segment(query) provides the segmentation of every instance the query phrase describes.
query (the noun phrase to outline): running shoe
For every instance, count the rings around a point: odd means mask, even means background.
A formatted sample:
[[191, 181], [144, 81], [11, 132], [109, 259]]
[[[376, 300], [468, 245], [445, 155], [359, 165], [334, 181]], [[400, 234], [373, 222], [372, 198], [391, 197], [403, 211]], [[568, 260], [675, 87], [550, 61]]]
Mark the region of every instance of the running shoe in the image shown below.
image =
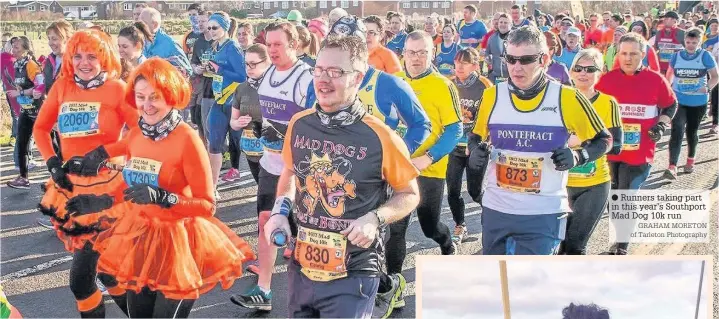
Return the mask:
[[[396, 307], [397, 301], [401, 299], [403, 291], [401, 287], [403, 281], [406, 287], [406, 281], [401, 274], [391, 274], [389, 276], [392, 282], [392, 286], [390, 290], [384, 293], [379, 293], [376, 295], [372, 318], [388, 318]], [[401, 303], [404, 303], [403, 299]]]
[[677, 178], [677, 172], [676, 167], [670, 167], [664, 171], [664, 178], [671, 180], [676, 180]]
[[52, 230], [54, 230], [54, 226], [51, 222], [49, 218], [45, 217], [41, 217], [36, 219], [37, 224], [45, 228]]
[[237, 305], [247, 308], [265, 311], [271, 311], [272, 307], [272, 295], [271, 291], [266, 293], [261, 290], [259, 286], [255, 285], [247, 292], [243, 294], [239, 294], [231, 296], [230, 300]]
[[104, 285], [99, 279], [100, 278], [96, 278], [96, 285], [102, 294], [102, 295], [107, 296], [109, 295], [109, 293], [107, 289]]
[[712, 125], [712, 126], [709, 131], [710, 134], [719, 134], [719, 127], [716, 125]]
[[458, 244], [462, 242], [464, 237], [467, 235], [467, 229], [466, 225], [456, 225], [454, 229], [454, 234], [453, 232], [452, 240]]
[[608, 251], [600, 254], [601, 255], [627, 255], [628, 253], [628, 251], [626, 249], [618, 248], [618, 246], [616, 243], [612, 245]]
[[395, 301], [394, 308], [395, 309], [403, 308], [405, 306], [404, 293], [406, 289], [406, 280], [402, 274], [396, 274], [395, 276], [399, 281], [399, 286]]
[[17, 189], [29, 189], [30, 185], [30, 183], [28, 179], [18, 176], [13, 180], [6, 183], [8, 187], [14, 188]]
[[684, 167], [684, 173], [693, 173], [694, 169], [694, 164], [691, 164], [687, 163]]
[[232, 182], [236, 180], [240, 179], [241, 175], [239, 170], [235, 168], [231, 168], [222, 176], [222, 180], [226, 182]]

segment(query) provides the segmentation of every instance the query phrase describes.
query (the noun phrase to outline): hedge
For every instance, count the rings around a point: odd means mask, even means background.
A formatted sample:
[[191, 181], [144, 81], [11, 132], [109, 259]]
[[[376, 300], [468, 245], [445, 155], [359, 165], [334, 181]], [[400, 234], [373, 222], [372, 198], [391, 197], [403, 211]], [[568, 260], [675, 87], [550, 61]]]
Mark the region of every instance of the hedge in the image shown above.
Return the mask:
[[[1, 23], [3, 32], [20, 33], [39, 33], [44, 34], [47, 26], [52, 22], [49, 21], [10, 21]], [[190, 31], [190, 25], [188, 19], [176, 19], [172, 20], [166, 20], [162, 21], [163, 27], [165, 31], [172, 35], [183, 35]], [[102, 26], [104, 30], [110, 34], [114, 35], [118, 34], [120, 29], [131, 24], [131, 20], [90, 20], [89, 22]], [[239, 20], [241, 23], [245, 21], [250, 23], [255, 27], [256, 31], [261, 30], [274, 19], [250, 19], [248, 20]], [[75, 27], [86, 21], [70, 21]]]

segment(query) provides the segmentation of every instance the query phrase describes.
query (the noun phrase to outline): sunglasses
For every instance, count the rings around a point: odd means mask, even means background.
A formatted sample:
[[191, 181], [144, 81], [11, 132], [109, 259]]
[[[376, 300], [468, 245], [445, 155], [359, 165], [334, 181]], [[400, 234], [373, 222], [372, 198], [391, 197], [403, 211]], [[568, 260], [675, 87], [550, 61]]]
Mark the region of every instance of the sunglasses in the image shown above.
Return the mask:
[[514, 65], [518, 62], [522, 65], [528, 65], [536, 62], [545, 54], [543, 53], [538, 53], [540, 54], [530, 55], [521, 56], [505, 55], [503, 58], [506, 63], [510, 65]]
[[572, 68], [573, 73], [574, 72], [579, 73], [583, 71], [584, 71], [587, 73], [592, 74], [600, 71], [600, 69], [598, 67], [594, 66], [583, 66], [577, 65]]
[[208, 26], [208, 28], [206, 29], [214, 31], [220, 29], [220, 27], [218, 26]]

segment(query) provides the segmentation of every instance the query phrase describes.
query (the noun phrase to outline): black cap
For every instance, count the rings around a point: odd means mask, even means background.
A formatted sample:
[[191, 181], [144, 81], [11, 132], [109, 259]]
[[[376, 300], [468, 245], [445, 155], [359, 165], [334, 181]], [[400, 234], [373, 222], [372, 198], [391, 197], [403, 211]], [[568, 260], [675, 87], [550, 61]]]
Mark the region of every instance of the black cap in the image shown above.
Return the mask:
[[678, 20], [680, 19], [679, 15], [674, 11], [670, 11], [668, 12], [661, 17], [664, 18], [672, 18]]
[[710, 10], [709, 9], [705, 9], [701, 12], [704, 14], [710, 14]]

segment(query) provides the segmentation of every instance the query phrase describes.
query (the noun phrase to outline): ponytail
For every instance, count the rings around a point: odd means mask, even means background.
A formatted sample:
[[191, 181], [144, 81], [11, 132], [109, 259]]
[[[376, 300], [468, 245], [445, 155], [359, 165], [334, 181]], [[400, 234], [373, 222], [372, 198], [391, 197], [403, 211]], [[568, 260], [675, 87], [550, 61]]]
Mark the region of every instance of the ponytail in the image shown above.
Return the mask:
[[230, 27], [228, 31], [228, 37], [231, 39], [235, 39], [238, 26], [239, 23], [237, 19], [233, 17], [231, 17], [229, 18], [230, 22]]
[[139, 43], [141, 47], [144, 47], [146, 41], [153, 42], [153, 36], [149, 30], [149, 27], [143, 22], [139, 21], [135, 22], [131, 25], [121, 29], [118, 36], [124, 37], [131, 41], [136, 47]]
[[148, 25], [141, 21], [138, 21], [133, 24], [136, 29], [144, 36], [146, 41], [153, 42], [154, 40], [154, 36], [150, 31]]
[[318, 36], [314, 33], [310, 33], [310, 38], [311, 36], [308, 52], [308, 54], [314, 58], [316, 58], [319, 52], [320, 48], [320, 42]]

